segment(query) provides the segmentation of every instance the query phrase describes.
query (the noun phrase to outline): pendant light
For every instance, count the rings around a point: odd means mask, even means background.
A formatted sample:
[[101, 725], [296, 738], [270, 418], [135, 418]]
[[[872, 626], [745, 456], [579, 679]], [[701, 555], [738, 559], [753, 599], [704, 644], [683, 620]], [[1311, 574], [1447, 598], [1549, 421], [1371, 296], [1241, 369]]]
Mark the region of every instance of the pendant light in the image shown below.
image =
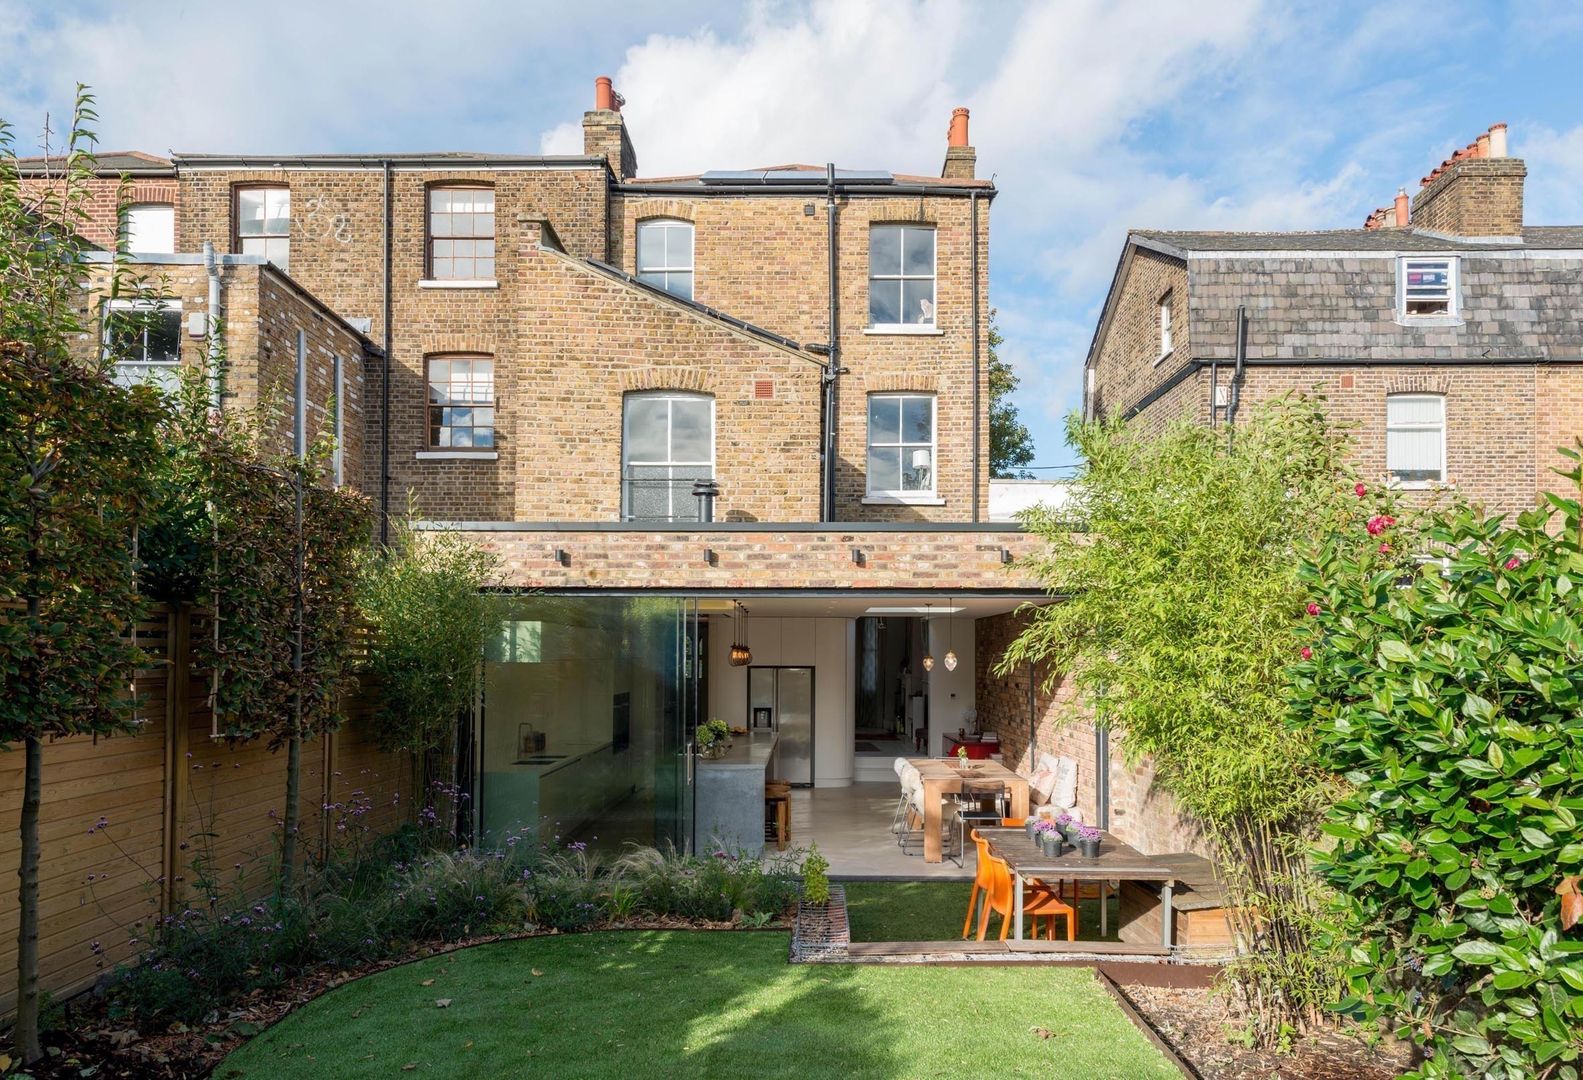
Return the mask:
[[752, 658], [750, 649], [743, 639], [745, 635], [742, 629], [742, 625], [746, 610], [739, 602], [733, 601], [733, 639], [729, 652], [729, 665], [740, 667], [750, 664]]
[[[954, 615], [948, 615], [948, 631], [949, 635], [948, 642], [948, 650], [944, 657], [944, 664], [947, 671], [954, 671], [958, 664], [958, 659], [954, 651]], [[948, 608], [954, 611], [954, 601], [948, 598]]]
[[929, 647], [930, 629], [930, 618], [932, 614], [932, 604], [926, 604], [926, 612], [924, 630], [925, 644], [925, 654], [922, 661], [922, 666], [926, 672], [931, 672], [935, 665], [935, 660]]

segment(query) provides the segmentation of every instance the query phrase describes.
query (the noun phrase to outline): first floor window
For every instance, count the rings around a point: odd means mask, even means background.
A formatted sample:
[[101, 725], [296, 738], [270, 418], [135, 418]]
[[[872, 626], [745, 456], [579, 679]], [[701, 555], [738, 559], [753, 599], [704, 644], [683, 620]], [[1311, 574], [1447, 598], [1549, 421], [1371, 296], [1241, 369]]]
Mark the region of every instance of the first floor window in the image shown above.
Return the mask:
[[694, 482], [714, 477], [714, 400], [707, 395], [676, 392], [629, 392], [624, 401], [623, 436], [623, 519], [630, 521], [695, 521], [700, 519], [699, 501], [693, 494]]
[[933, 496], [935, 489], [935, 397], [929, 394], [872, 394], [868, 402], [867, 492], [875, 496]]
[[494, 430], [495, 409], [494, 362], [492, 358], [477, 356], [433, 357], [428, 362], [428, 406], [429, 445], [432, 449], [451, 450], [493, 449], [495, 445]]
[[1445, 397], [1439, 394], [1404, 394], [1387, 396], [1387, 471], [1392, 481], [1405, 484], [1425, 484], [1445, 481]]
[[1457, 314], [1458, 260], [1451, 257], [1423, 258], [1406, 257], [1399, 261], [1398, 312], [1403, 317], [1446, 315]]
[[936, 236], [933, 227], [884, 225], [870, 229], [869, 306], [869, 326], [874, 327], [912, 325], [932, 327], [935, 323], [935, 290]]
[[174, 231], [175, 225], [174, 206], [167, 204], [134, 204], [127, 207], [122, 220], [121, 233], [121, 250], [133, 253], [173, 253], [175, 249]]
[[637, 232], [637, 272], [640, 281], [653, 285], [681, 298], [691, 300], [694, 294], [694, 226], [689, 221], [657, 219], [640, 223]]
[[237, 188], [234, 211], [236, 250], [241, 254], [262, 256], [283, 270], [289, 270], [291, 211], [290, 189], [283, 186], [255, 186]]
[[150, 384], [164, 390], [174, 390], [179, 380], [181, 329], [181, 309], [179, 303], [152, 301], [112, 301], [106, 305], [103, 315], [103, 340], [106, 359], [114, 363], [114, 381], [123, 386]]

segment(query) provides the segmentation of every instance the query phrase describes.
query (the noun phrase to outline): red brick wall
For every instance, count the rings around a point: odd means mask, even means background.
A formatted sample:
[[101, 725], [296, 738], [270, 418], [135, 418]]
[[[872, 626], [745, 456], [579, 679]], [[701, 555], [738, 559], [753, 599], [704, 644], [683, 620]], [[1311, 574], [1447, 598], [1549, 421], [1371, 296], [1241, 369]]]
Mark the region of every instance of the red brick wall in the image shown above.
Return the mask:
[[[78, 234], [97, 247], [112, 251], [117, 245], [119, 234], [120, 209], [124, 205], [147, 203], [174, 205], [180, 218], [179, 188], [175, 179], [145, 179], [129, 181], [123, 193], [119, 178], [103, 177], [89, 180], [86, 186], [90, 196], [84, 207], [87, 217], [77, 227]], [[64, 186], [61, 181], [25, 177], [21, 182], [22, 192], [35, 198], [53, 190], [58, 197]]]

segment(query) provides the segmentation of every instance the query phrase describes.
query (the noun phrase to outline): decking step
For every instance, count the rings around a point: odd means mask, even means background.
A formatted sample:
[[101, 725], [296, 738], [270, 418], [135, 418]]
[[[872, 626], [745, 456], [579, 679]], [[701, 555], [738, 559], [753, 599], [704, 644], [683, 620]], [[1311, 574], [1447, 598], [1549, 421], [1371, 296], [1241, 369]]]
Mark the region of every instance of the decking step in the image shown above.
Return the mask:
[[985, 957], [1036, 954], [1060, 956], [1164, 957], [1170, 955], [1164, 947], [1109, 941], [1054, 941], [1029, 939], [1022, 941], [975, 941], [852, 942], [848, 947], [848, 955], [853, 958], [953, 956]]

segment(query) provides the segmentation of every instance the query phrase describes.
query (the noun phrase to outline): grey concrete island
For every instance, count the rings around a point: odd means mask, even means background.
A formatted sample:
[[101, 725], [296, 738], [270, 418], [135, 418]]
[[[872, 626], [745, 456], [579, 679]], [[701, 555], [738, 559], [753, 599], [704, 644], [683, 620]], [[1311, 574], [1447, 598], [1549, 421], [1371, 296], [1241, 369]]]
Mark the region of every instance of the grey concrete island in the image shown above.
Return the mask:
[[778, 739], [777, 733], [756, 733], [732, 736], [730, 749], [723, 757], [713, 760], [698, 758], [695, 797], [697, 851], [703, 853], [724, 850], [747, 857], [756, 857], [762, 853], [764, 841], [764, 789], [775, 755]]

